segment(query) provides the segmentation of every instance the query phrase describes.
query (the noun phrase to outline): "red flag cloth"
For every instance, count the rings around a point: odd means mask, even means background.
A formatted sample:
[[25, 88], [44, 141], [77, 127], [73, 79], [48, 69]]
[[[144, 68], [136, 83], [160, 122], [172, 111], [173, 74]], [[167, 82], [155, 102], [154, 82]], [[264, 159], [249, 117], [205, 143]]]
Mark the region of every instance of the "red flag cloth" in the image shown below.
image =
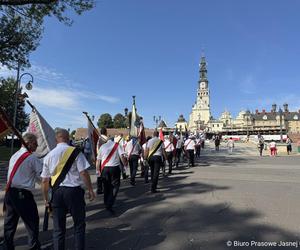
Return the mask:
[[94, 126], [90, 120], [89, 118], [88, 120], [88, 139], [89, 137], [92, 153], [92, 157], [91, 157], [93, 161], [96, 161], [97, 153], [97, 143], [99, 138], [99, 134], [97, 130]]
[[7, 135], [10, 131], [11, 130], [8, 124], [8, 121], [6, 119], [7, 116], [4, 114], [4, 110], [3, 112], [1, 108], [0, 110], [0, 138], [2, 138]]
[[139, 137], [138, 135], [139, 139], [140, 145], [142, 145], [146, 142], [146, 138], [144, 126], [143, 122], [141, 121], [139, 129]]
[[160, 140], [163, 141], [164, 141], [164, 137], [163, 133], [162, 128], [160, 128], [159, 135]]

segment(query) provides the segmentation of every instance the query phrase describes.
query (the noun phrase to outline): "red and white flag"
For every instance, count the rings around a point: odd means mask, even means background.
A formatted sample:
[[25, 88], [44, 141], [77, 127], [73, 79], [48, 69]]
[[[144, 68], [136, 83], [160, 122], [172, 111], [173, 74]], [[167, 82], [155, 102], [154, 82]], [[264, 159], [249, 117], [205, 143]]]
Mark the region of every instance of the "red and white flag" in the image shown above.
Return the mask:
[[162, 128], [160, 128], [159, 135], [160, 140], [163, 141], [164, 141], [164, 137], [163, 133]]
[[146, 138], [144, 126], [142, 119], [140, 122], [139, 132], [139, 136], [138, 134], [140, 145], [142, 145], [146, 142]]
[[11, 129], [9, 125], [7, 120], [7, 116], [1, 108], [0, 110], [0, 139], [5, 137], [7, 134], [11, 132]]
[[99, 133], [95, 126], [94, 126], [92, 122], [87, 115], [88, 121], [88, 136], [91, 146], [91, 158], [95, 163], [97, 156], [97, 143], [99, 139]]
[[29, 125], [27, 131], [28, 132], [35, 134], [37, 137], [38, 146], [35, 152], [37, 156], [37, 157], [42, 158], [46, 156], [56, 145], [55, 133], [53, 129], [43, 117], [36, 109], [37, 108], [33, 108], [30, 115], [30, 120]]

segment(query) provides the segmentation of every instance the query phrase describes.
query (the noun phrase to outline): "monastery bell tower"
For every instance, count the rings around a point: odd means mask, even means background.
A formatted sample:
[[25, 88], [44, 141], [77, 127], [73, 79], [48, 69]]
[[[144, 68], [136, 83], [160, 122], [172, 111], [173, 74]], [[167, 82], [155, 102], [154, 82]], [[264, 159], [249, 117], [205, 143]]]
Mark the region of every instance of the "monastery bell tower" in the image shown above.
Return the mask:
[[205, 56], [202, 56], [201, 59], [199, 73], [200, 73], [200, 77], [198, 82], [197, 97], [196, 101], [192, 108], [192, 111], [190, 115], [189, 124], [189, 130], [191, 131], [195, 131], [200, 128], [202, 128], [207, 124], [210, 119], [211, 115], [210, 108], [210, 95], [207, 76], [207, 68]]

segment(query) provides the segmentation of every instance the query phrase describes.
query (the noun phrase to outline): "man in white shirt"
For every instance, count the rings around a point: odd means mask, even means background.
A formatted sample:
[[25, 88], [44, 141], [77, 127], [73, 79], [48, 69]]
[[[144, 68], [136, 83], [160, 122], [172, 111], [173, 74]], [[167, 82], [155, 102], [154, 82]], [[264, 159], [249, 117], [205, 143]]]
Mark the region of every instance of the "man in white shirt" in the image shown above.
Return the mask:
[[234, 143], [234, 139], [233, 141], [232, 137], [230, 137], [227, 143], [228, 151], [229, 154], [232, 154], [233, 153]]
[[151, 191], [153, 193], [157, 193], [157, 187], [160, 169], [163, 163], [162, 160], [164, 159], [166, 162], [167, 158], [166, 153], [165, 151], [163, 142], [162, 142], [159, 137], [159, 133], [156, 129], [153, 134], [153, 138], [148, 141], [145, 152], [145, 157], [149, 163], [151, 171], [151, 182], [152, 180]]
[[[168, 163], [169, 167], [168, 173], [171, 174], [172, 174], [173, 155], [174, 150], [174, 146], [172, 141], [172, 137], [170, 138], [171, 137], [167, 138], [166, 138], [164, 142], [164, 147], [166, 152], [167, 158]], [[163, 174], [165, 174], [165, 165], [163, 168]]]
[[97, 170], [101, 173], [102, 180], [104, 185], [104, 203], [107, 210], [114, 214], [114, 210], [112, 208], [117, 196], [118, 191], [120, 186], [120, 176], [121, 172], [120, 167], [120, 159], [125, 167], [127, 165], [127, 161], [124, 155], [125, 153], [122, 147], [118, 143], [111, 140], [109, 140], [101, 146], [98, 152], [97, 160], [96, 165]]
[[[84, 183], [88, 191], [90, 202], [95, 198], [89, 174], [87, 170], [90, 166], [83, 154], [79, 153], [73, 162], [69, 171], [68, 171], [58, 187], [52, 194], [52, 200], [51, 204], [53, 217], [53, 242], [55, 250], [65, 249], [66, 216], [69, 211], [71, 215], [74, 223], [74, 249], [79, 250], [85, 249], [85, 206], [84, 190], [82, 186]], [[48, 194], [50, 178], [54, 178], [59, 171], [58, 166], [62, 163], [67, 151], [75, 148], [68, 146], [69, 138], [69, 134], [67, 130], [63, 129], [56, 129], [55, 133], [57, 145], [44, 159], [43, 170], [41, 175], [42, 179], [42, 190], [46, 206], [49, 205]]]
[[38, 145], [36, 136], [30, 133], [26, 133], [23, 138], [30, 152], [23, 145], [20, 150], [15, 153], [11, 158], [9, 162], [9, 166], [7, 178], [7, 185], [4, 200], [5, 211], [4, 224], [4, 245], [5, 249], [14, 249], [13, 237], [16, 231], [19, 219], [21, 217], [25, 225], [28, 232], [28, 243], [30, 249], [40, 249], [40, 243], [38, 239], [39, 233], [39, 217], [36, 203], [31, 192], [35, 187], [35, 183], [42, 170], [42, 163], [35, 155], [30, 153], [35, 151]]
[[141, 147], [137, 137], [132, 137], [130, 141], [127, 144], [125, 150], [129, 164], [130, 170], [130, 184], [133, 186], [137, 185], [136, 184], [135, 179], [138, 167], [138, 164], [139, 156], [141, 152]]
[[177, 136], [176, 149], [176, 166], [177, 168], [180, 162], [181, 155], [183, 143], [183, 139], [181, 134], [180, 136]]
[[194, 155], [195, 147], [196, 143], [194, 138], [193, 136], [189, 136], [189, 138], [185, 141], [184, 145], [184, 149], [186, 153], [187, 151], [187, 156], [189, 159], [188, 167], [189, 166], [194, 167]]

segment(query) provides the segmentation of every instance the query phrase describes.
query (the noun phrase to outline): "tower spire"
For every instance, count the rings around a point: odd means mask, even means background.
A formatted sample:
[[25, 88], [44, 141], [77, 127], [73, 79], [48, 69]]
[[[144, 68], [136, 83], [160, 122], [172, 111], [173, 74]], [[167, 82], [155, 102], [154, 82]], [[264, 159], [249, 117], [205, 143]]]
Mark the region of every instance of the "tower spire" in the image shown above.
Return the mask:
[[201, 61], [199, 66], [200, 66], [199, 72], [200, 74], [200, 80], [198, 81], [203, 82], [203, 81], [205, 82], [209, 81], [207, 79], [207, 75], [206, 60], [203, 50], [202, 52]]

